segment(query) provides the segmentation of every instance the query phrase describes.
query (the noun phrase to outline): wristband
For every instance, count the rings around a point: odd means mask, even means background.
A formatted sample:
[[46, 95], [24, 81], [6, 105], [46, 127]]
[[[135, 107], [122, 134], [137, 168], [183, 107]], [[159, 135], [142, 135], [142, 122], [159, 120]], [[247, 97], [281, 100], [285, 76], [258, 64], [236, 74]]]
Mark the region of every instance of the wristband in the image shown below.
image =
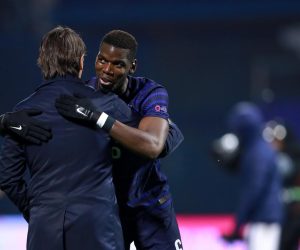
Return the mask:
[[98, 127], [102, 128], [108, 132], [109, 132], [113, 125], [115, 121], [115, 119], [111, 117], [104, 112], [102, 112], [96, 123]]

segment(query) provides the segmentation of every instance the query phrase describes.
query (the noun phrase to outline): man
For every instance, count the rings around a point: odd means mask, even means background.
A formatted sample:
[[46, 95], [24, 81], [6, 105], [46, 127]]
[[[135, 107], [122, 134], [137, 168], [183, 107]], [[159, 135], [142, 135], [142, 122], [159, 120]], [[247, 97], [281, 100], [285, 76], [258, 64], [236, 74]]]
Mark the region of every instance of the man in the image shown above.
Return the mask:
[[[163, 150], [168, 133], [169, 126], [175, 126], [168, 123], [168, 93], [164, 87], [147, 78], [129, 76], [136, 71], [137, 61], [135, 57], [137, 46], [137, 42], [131, 34], [118, 30], [114, 30], [105, 35], [100, 45], [99, 53], [96, 58], [95, 67], [97, 76], [88, 83], [96, 88], [112, 91], [120, 96], [141, 118], [138, 128], [133, 128], [126, 125], [110, 116], [99, 113], [97, 121], [90, 122], [90, 126], [102, 126], [102, 122], [108, 119], [114, 119], [110, 132], [111, 137], [117, 141], [113, 148], [113, 177], [117, 195], [125, 243], [125, 249], [129, 249], [129, 245], [133, 241], [138, 249], [166, 250], [171, 249], [179, 250], [183, 249], [168, 184], [167, 178], [161, 171], [159, 157]], [[63, 116], [71, 118], [77, 117], [78, 121], [87, 121], [84, 116], [79, 117], [75, 108], [79, 106], [86, 112], [98, 113], [96, 109], [92, 109], [87, 105], [83, 105], [80, 98], [64, 95], [57, 100], [56, 105], [58, 110]], [[178, 135], [182, 139], [182, 135]]]
[[276, 154], [272, 146], [263, 139], [262, 135], [263, 123], [264, 125], [262, 114], [256, 105], [246, 102], [240, 102], [232, 110], [229, 116], [229, 128], [237, 135], [239, 142], [240, 154], [238, 162], [241, 186], [240, 199], [236, 217], [236, 225], [235, 229], [231, 235], [224, 237], [228, 240], [233, 240], [240, 237], [241, 226], [247, 225], [245, 233], [249, 250], [277, 250], [279, 246], [279, 242], [281, 229], [281, 224], [283, 210], [280, 198], [281, 190], [281, 181], [276, 162]]
[[[115, 249], [119, 250], [124, 248], [123, 243], [122, 230], [119, 219], [114, 187], [112, 180], [112, 170], [110, 154], [110, 138], [108, 132], [113, 124], [108, 121], [102, 123], [103, 129], [98, 131], [94, 128], [88, 127], [84, 124], [75, 124], [57, 114], [54, 104], [56, 98], [61, 94], [68, 94], [81, 93], [93, 100], [93, 104], [100, 107], [108, 114], [127, 123], [131, 118], [132, 113], [125, 103], [112, 93], [95, 92], [92, 88], [86, 87], [80, 79], [83, 68], [85, 49], [85, 45], [79, 35], [69, 28], [57, 27], [44, 36], [40, 47], [38, 62], [45, 80], [33, 94], [16, 106], [16, 112], [2, 118], [2, 127], [15, 133], [16, 128], [22, 131], [26, 126], [32, 128], [32, 116], [37, 114], [35, 110], [41, 110], [43, 113], [37, 117], [44, 124], [49, 125], [52, 129], [52, 139], [46, 143], [39, 145], [17, 141], [9, 135], [5, 136], [0, 157], [0, 187], [17, 206], [29, 223], [27, 242], [27, 249], [32, 250], [50, 249], [49, 250]], [[93, 120], [95, 116], [91, 113], [86, 113], [78, 106], [77, 113]], [[23, 176], [27, 165], [30, 175], [30, 183], [26, 183]], [[19, 126], [19, 116], [21, 113], [25, 119]], [[13, 122], [14, 115], [18, 118]], [[25, 134], [19, 133], [21, 137]]]

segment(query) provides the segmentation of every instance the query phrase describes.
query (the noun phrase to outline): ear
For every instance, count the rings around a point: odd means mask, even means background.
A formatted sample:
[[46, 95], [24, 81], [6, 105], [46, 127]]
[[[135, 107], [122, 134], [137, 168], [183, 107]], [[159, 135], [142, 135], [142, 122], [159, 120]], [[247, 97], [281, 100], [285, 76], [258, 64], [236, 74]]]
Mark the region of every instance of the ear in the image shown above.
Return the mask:
[[131, 67], [129, 71], [130, 74], [134, 74], [136, 70], [137, 66], [137, 59], [134, 59], [131, 65]]
[[82, 55], [80, 59], [80, 70], [83, 70], [84, 64], [84, 55]]

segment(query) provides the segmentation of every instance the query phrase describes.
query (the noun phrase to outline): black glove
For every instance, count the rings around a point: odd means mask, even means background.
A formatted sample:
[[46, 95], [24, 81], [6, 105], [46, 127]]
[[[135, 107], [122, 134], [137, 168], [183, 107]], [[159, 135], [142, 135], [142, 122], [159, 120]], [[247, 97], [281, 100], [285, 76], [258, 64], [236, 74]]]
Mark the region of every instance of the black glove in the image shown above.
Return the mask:
[[34, 109], [23, 110], [19, 111], [6, 113], [0, 116], [0, 129], [2, 133], [8, 133], [18, 137], [28, 142], [36, 144], [40, 144], [43, 142], [47, 142], [52, 136], [51, 129], [43, 123], [37, 120], [32, 118], [32, 116], [38, 115], [42, 113], [42, 111]]
[[88, 99], [84, 98], [80, 98], [77, 96], [61, 95], [58, 99], [57, 97], [55, 104], [56, 108], [61, 115], [67, 118], [73, 119], [85, 122], [87, 122], [93, 125], [96, 125], [97, 121], [101, 114], [101, 112], [97, 112], [96, 109]]
[[79, 95], [74, 96], [66, 95], [61, 95], [58, 99], [57, 97], [55, 104], [56, 108], [61, 115], [72, 120], [88, 124], [88, 125], [97, 126], [106, 130], [109, 131], [113, 125], [113, 124], [116, 121], [105, 113], [98, 110], [94, 107], [90, 100], [86, 98], [81, 98], [77, 96]]

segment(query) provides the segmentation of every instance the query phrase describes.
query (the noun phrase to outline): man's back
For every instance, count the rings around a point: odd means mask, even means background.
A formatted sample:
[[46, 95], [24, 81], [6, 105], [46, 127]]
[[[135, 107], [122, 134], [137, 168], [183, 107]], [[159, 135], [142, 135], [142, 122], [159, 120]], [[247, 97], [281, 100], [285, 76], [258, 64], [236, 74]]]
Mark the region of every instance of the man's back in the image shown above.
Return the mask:
[[[52, 129], [53, 137], [49, 142], [40, 146], [28, 145], [26, 149], [27, 162], [31, 173], [30, 196], [35, 199], [48, 199], [57, 198], [56, 193], [60, 194], [61, 198], [65, 199], [71, 196], [79, 197], [91, 195], [107, 194], [101, 185], [107, 185], [106, 181], [111, 182], [110, 143], [110, 139], [108, 134], [102, 131], [95, 132], [94, 130], [84, 126], [75, 124], [65, 119], [61, 116], [57, 114], [54, 104], [56, 98], [62, 93], [70, 94], [81, 93], [84, 95], [94, 95], [93, 91], [83, 85], [80, 81], [68, 80], [59, 80], [44, 84], [30, 97], [17, 106], [18, 109], [31, 108], [41, 109], [43, 113], [38, 119], [50, 125]], [[41, 191], [40, 186], [45, 186]], [[103, 100], [107, 100], [105, 96]]]
[[[107, 133], [89, 128], [83, 125], [78, 125], [65, 119], [58, 114], [54, 105], [56, 98], [61, 94], [70, 94], [79, 93], [94, 98], [98, 97], [97, 102], [102, 102], [102, 108], [108, 112], [113, 112], [111, 103], [115, 98], [114, 94], [102, 95], [83, 85], [78, 79], [69, 77], [62, 79], [57, 78], [41, 85], [33, 95], [17, 105], [16, 109], [33, 108], [40, 109], [44, 113], [38, 118], [47, 123], [52, 127], [53, 138], [46, 144], [40, 146], [19, 144], [9, 137], [5, 138], [1, 159], [1, 169], [13, 166], [20, 172], [25, 170], [25, 158], [31, 175], [27, 192], [24, 184], [16, 188], [10, 175], [6, 173], [0, 177], [1, 183], [12, 196], [12, 199], [24, 214], [30, 209], [28, 244], [28, 249], [44, 249], [44, 242], [52, 242], [46, 249], [122, 249], [122, 234], [118, 216], [115, 194], [111, 174], [110, 147], [110, 139]], [[18, 198], [20, 189], [22, 193], [22, 200]], [[15, 152], [12, 160], [10, 152]], [[22, 178], [19, 174], [16, 178]]]

